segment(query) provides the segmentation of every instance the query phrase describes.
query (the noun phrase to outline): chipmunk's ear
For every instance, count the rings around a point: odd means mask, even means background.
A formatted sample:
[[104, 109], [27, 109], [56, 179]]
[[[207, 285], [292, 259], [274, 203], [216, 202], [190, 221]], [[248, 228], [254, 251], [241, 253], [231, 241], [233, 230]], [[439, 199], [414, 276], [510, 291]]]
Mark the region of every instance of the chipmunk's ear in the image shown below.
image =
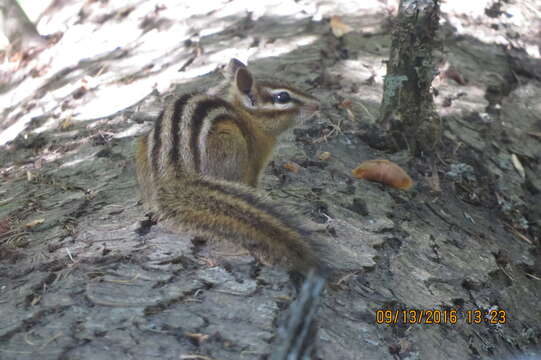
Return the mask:
[[237, 59], [233, 58], [232, 58], [227, 66], [222, 70], [222, 74], [227, 78], [231, 78], [230, 79], [234, 77], [238, 69], [242, 68], [246, 68], [246, 65]]
[[233, 74], [237, 71], [236, 70], [242, 67], [246, 68], [246, 65], [237, 59], [236, 58], [232, 58], [229, 63], [228, 65], [228, 69], [230, 69]]
[[248, 71], [246, 67], [241, 67], [236, 71], [235, 78], [235, 82], [237, 87], [242, 93], [247, 94], [251, 93], [253, 84], [253, 79], [252, 74]]

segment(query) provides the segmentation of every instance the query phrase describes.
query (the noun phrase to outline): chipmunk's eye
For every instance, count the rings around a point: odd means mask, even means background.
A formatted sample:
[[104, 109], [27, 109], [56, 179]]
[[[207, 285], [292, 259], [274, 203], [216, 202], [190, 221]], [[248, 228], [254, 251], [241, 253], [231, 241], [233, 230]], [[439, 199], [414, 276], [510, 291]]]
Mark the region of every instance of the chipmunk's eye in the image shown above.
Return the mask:
[[290, 94], [287, 92], [283, 91], [273, 95], [273, 102], [276, 103], [284, 104], [289, 102], [291, 99]]

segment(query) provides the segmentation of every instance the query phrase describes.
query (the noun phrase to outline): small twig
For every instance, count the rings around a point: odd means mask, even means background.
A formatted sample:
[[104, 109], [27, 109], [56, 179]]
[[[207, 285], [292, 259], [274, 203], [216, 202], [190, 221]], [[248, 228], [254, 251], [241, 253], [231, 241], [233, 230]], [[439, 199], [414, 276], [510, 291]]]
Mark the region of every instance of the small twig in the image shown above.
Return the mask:
[[257, 289], [250, 293], [246, 293], [230, 291], [214, 289], [210, 290], [213, 292], [230, 295], [237, 296], [241, 296], [245, 297], [250, 296], [256, 292], [257, 290]]
[[193, 354], [187, 354], [185, 355], [180, 355], [180, 359], [183, 360], [216, 360], [213, 358], [201, 355]]
[[69, 249], [69, 248], [66, 247], [65, 249], [70, 259], [74, 264], [75, 262], [74, 258], [73, 258], [71, 253]]
[[532, 274], [528, 273], [525, 272], [525, 275], [535, 280], [541, 281], [541, 278], [538, 277]]
[[36, 344], [31, 341], [30, 342], [29, 336], [32, 331], [32, 330], [30, 331], [25, 333], [24, 335], [24, 339], [26, 343], [32, 346], [36, 346], [38, 344]]
[[140, 274], [138, 272], [132, 279], [124, 280], [104, 280], [104, 282], [118, 283], [123, 284], [131, 284], [140, 277]]
[[59, 338], [64, 335], [63, 332], [62, 332], [57, 333], [57, 334], [50, 338], [42, 344], [39, 348], [39, 349], [43, 349], [49, 344], [55, 340]]
[[503, 267], [500, 267], [500, 268], [505, 275], [512, 281], [515, 281], [515, 279], [509, 274], [508, 273]]
[[370, 113], [366, 106], [361, 102], [359, 102], [359, 103], [362, 108], [369, 116], [373, 121], [376, 121], [376, 118], [371, 114], [373, 113]]
[[339, 279], [338, 280], [336, 283], [338, 286], [347, 281], [352, 277], [358, 273], [356, 272], [352, 272], [350, 273], [345, 275]]
[[214, 253], [222, 257], [231, 257], [246, 256], [250, 254], [248, 251], [227, 252], [216, 251]]
[[503, 224], [515, 235], [517, 236], [531, 245], [534, 243], [527, 237], [521, 233], [519, 231], [509, 224], [504, 222]]
[[460, 142], [459, 142], [456, 147], [453, 151], [453, 156], [456, 156], [456, 154], [459, 149], [462, 145], [464, 143]]
[[318, 138], [312, 141], [313, 144], [315, 144], [323, 142], [327, 142], [327, 139], [331, 137], [337, 135], [334, 133], [337, 133], [341, 135], [343, 135], [343, 131], [342, 131], [341, 127], [343, 120], [339, 120], [337, 125], [331, 121], [330, 122], [330, 126], [332, 127], [331, 131], [327, 134], [325, 134]]

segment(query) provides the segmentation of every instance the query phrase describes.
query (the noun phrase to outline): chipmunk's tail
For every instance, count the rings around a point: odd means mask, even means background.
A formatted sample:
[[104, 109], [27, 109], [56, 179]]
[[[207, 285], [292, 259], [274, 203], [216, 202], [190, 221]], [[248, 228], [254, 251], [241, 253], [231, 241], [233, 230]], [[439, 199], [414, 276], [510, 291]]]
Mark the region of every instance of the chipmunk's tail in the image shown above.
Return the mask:
[[[263, 263], [283, 266], [290, 270], [306, 274], [312, 269], [324, 276], [327, 272], [325, 266], [321, 263], [307, 231], [303, 230], [295, 216], [282, 206], [273, 203], [265, 196], [245, 185], [231, 182], [196, 176], [183, 176], [169, 175], [161, 177], [157, 191], [157, 201], [160, 220], [174, 230], [187, 232], [214, 240], [223, 240], [239, 243]], [[175, 176], [175, 179], [168, 179], [169, 176]]]

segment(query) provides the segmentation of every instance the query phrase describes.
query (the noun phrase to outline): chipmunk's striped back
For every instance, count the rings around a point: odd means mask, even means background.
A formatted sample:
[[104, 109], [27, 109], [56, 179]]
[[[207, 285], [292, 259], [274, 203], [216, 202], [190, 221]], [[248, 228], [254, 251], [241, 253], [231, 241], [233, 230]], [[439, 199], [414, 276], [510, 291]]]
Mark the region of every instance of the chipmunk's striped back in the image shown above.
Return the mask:
[[218, 123], [225, 121], [233, 121], [247, 138], [246, 127], [242, 119], [231, 104], [220, 98], [201, 94], [187, 94], [178, 98], [167, 106], [156, 121], [155, 126], [147, 136], [148, 150], [148, 156], [154, 176], [160, 176], [169, 167], [173, 167], [178, 171], [190, 173], [201, 173], [202, 157], [202, 149], [206, 149], [208, 136]]
[[311, 242], [305, 239], [306, 235], [291, 214], [281, 206], [273, 203], [254, 189], [274, 149], [278, 135], [294, 125], [297, 119], [317, 110], [318, 103], [313, 97], [281, 82], [255, 82], [251, 74], [242, 63], [232, 60], [228, 68], [227, 84], [222, 84], [207, 93], [193, 93], [180, 96], [166, 106], [159, 116], [149, 134], [139, 138], [136, 151], [137, 174], [145, 206], [156, 214], [158, 219], [172, 229], [213, 239], [234, 241], [241, 244], [262, 262], [273, 264], [281, 264], [291, 269], [306, 272], [312, 268], [323, 269]]

